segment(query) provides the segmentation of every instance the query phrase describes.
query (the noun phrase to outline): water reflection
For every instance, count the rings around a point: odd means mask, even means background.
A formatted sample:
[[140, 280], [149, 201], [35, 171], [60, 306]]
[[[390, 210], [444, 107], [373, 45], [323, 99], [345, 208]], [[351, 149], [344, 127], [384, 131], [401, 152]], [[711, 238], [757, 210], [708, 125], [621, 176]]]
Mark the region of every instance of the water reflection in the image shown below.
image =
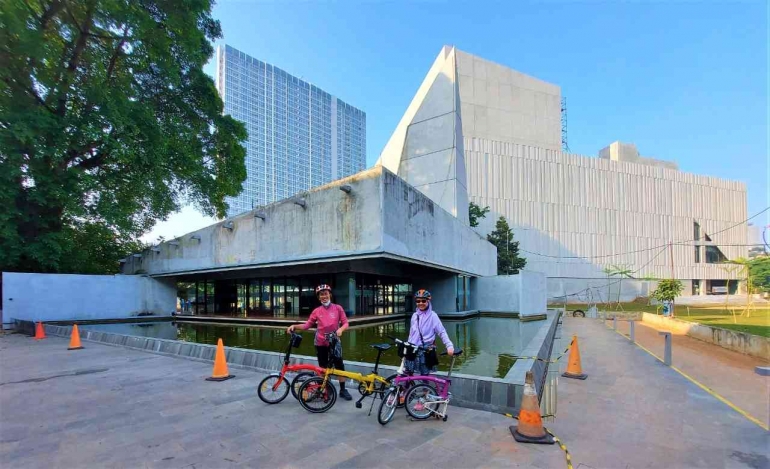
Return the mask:
[[[518, 354], [538, 329], [525, 322], [525, 328], [517, 319], [484, 317], [460, 321], [443, 321], [449, 335], [456, 348], [464, 348], [464, 354], [456, 360], [455, 372], [483, 376], [504, 377], [516, 361], [510, 356]], [[123, 334], [179, 340], [198, 343], [215, 344], [220, 337], [227, 346], [274, 351], [284, 351], [288, 339], [284, 328], [184, 322], [169, 323], [87, 325], [82, 327]], [[382, 324], [352, 327], [342, 337], [345, 360], [351, 361], [374, 362], [377, 353], [370, 345], [378, 343], [390, 343], [389, 335], [401, 338], [408, 337], [408, 321], [396, 321]], [[292, 352], [299, 355], [316, 356], [313, 343], [314, 331], [303, 332], [304, 338], [300, 347]], [[400, 361], [394, 348], [382, 354], [381, 364], [398, 365]], [[446, 357], [441, 357], [440, 370], [447, 371], [450, 360]], [[440, 351], [444, 350], [443, 344], [439, 344]]]

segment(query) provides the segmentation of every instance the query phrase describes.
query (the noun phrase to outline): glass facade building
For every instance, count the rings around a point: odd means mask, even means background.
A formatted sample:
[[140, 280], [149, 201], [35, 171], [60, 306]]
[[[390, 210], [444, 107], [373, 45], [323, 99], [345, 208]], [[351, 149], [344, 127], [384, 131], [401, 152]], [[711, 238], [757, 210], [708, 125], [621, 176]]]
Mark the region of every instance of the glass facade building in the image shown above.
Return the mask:
[[[177, 313], [188, 315], [230, 316], [235, 317], [308, 317], [314, 308], [320, 305], [315, 293], [315, 287], [320, 284], [328, 284], [335, 288], [334, 275], [301, 275], [303, 276], [226, 279], [203, 278], [177, 282]], [[355, 309], [348, 314], [365, 315], [385, 315], [403, 313], [414, 310], [412, 287], [411, 280], [403, 278], [379, 276], [355, 273]]]
[[227, 216], [233, 216], [366, 169], [366, 114], [323, 90], [274, 66], [256, 59], [227, 45], [217, 47], [217, 88], [224, 103], [224, 112], [245, 123], [248, 133], [246, 157], [247, 177], [241, 194], [226, 199], [229, 206]]

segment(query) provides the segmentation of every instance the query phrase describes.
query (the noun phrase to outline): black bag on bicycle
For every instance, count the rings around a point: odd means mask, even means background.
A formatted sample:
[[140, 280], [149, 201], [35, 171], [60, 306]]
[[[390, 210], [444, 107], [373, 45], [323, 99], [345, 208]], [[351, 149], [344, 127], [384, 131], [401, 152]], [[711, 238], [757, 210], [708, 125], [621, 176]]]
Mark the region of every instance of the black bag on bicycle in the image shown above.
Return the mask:
[[290, 343], [291, 347], [295, 348], [299, 348], [300, 345], [302, 341], [302, 335], [298, 334], [292, 334], [291, 338], [290, 339]]
[[407, 346], [402, 343], [397, 343], [397, 352], [399, 358], [404, 358], [409, 361], [414, 361], [416, 358], [416, 348], [411, 346]]
[[435, 346], [431, 346], [425, 349], [424, 354], [425, 365], [428, 369], [432, 369], [437, 366], [439, 362], [438, 357]]
[[426, 344], [420, 330], [419, 316], [417, 317], [418, 327], [418, 333], [419, 333], [421, 342], [423, 343], [424, 351], [423, 357], [426, 368], [431, 370], [439, 364], [438, 357], [435, 346]]

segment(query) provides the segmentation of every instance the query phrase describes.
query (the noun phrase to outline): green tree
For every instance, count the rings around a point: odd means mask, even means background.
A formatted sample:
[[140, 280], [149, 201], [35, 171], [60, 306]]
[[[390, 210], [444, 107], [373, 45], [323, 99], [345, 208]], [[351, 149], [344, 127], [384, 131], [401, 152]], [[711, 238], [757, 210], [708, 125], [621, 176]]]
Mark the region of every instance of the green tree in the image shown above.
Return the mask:
[[681, 293], [683, 289], [683, 285], [679, 280], [673, 279], [663, 279], [658, 282], [657, 288], [651, 293], [651, 297], [661, 302], [667, 301], [670, 302], [674, 301]]
[[762, 256], [749, 260], [749, 278], [754, 292], [770, 292], [770, 256]]
[[518, 274], [520, 269], [524, 268], [526, 264], [526, 259], [519, 257], [519, 242], [514, 240], [514, 235], [505, 218], [501, 216], [496, 223], [496, 229], [487, 235], [487, 240], [497, 247], [497, 260], [498, 274], [503, 275]]
[[473, 202], [469, 202], [469, 222], [471, 227], [477, 227], [481, 218], [485, 218], [490, 209], [488, 206], [482, 208]]
[[220, 24], [211, 17], [212, 0], [46, 0], [32, 1], [8, 0], [0, 9], [0, 216], [0, 269], [51, 272], [95, 271], [109, 272], [117, 270], [119, 257], [135, 246], [136, 238], [189, 201], [208, 216], [225, 216], [225, 197], [239, 194], [246, 175], [243, 142], [247, 135], [244, 125], [222, 114], [223, 106], [211, 78], [202, 69], [213, 53], [211, 41], [221, 36]]

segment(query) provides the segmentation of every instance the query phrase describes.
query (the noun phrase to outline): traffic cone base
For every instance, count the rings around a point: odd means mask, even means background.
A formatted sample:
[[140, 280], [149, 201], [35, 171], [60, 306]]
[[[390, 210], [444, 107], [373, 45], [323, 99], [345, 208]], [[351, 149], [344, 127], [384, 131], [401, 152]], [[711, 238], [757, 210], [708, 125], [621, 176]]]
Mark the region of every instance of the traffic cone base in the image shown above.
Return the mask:
[[234, 377], [234, 375], [229, 375], [222, 339], [218, 339], [212, 376], [205, 379], [208, 381], [224, 381]]
[[518, 418], [518, 425], [508, 427], [515, 441], [523, 443], [548, 444], [555, 444], [554, 439], [548, 434], [543, 426], [541, 414], [539, 406], [538, 397], [534, 385], [534, 376], [532, 371], [526, 371], [525, 382]]
[[555, 444], [555, 441], [551, 435], [547, 433], [541, 437], [530, 437], [522, 434], [517, 431], [517, 426], [510, 426], [509, 429], [515, 441], [523, 443], [544, 444]]
[[36, 325], [34, 339], [37, 340], [41, 340], [46, 338], [45, 332], [43, 327], [42, 322], [38, 321]]
[[70, 345], [69, 344], [68, 350], [76, 350], [83, 349], [80, 339], [79, 332], [77, 324], [74, 324], [72, 329]]
[[209, 377], [205, 379], [208, 381], [224, 381], [235, 377], [235, 375], [226, 375], [228, 376], [218, 377]]
[[578, 339], [576, 335], [573, 335], [573, 337], [570, 348], [568, 360], [568, 365], [566, 370], [562, 375], [563, 377], [575, 379], [584, 380], [587, 378], [587, 374], [582, 373], [582, 369], [580, 353], [578, 343]]

